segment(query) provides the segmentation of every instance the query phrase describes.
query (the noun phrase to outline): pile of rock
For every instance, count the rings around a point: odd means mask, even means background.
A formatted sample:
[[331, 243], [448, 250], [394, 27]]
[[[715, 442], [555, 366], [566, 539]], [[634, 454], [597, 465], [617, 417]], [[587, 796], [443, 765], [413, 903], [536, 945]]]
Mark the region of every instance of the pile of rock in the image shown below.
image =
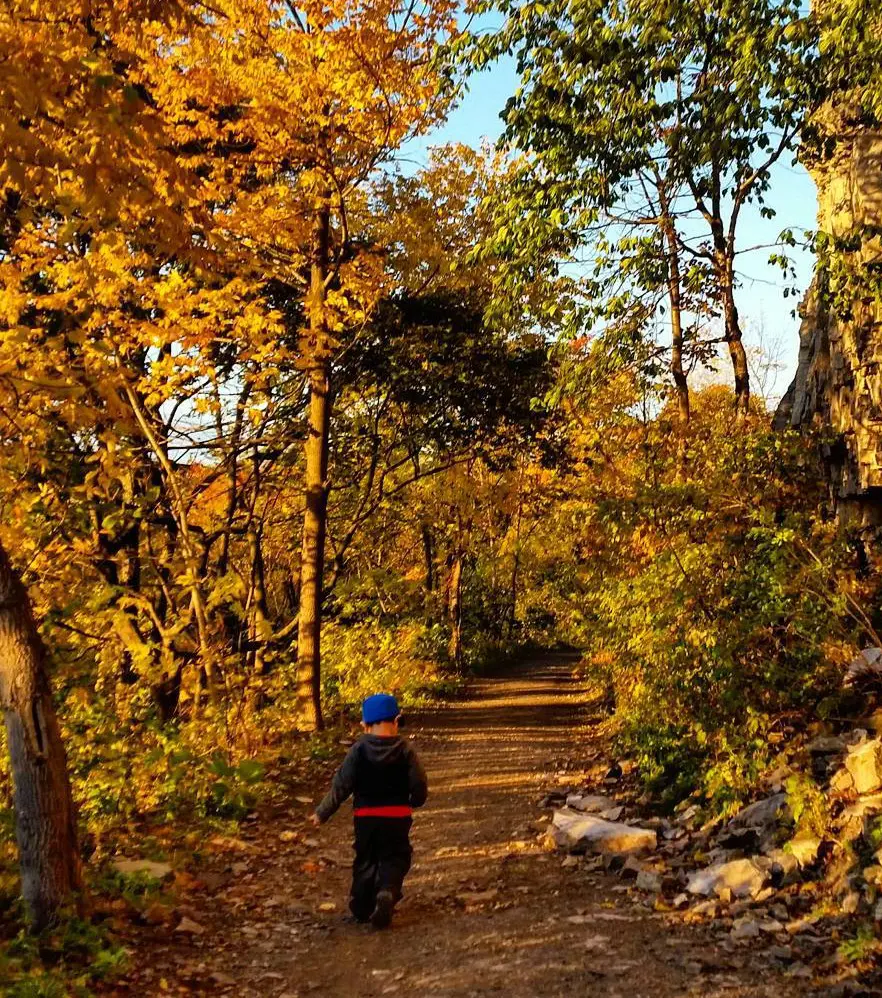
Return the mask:
[[[735, 941], [763, 936], [784, 948], [797, 933], [810, 933], [820, 897], [836, 899], [836, 910], [882, 921], [882, 739], [860, 729], [841, 736], [823, 735], [798, 748], [798, 765], [783, 768], [768, 779], [769, 794], [749, 805], [728, 820], [703, 821], [700, 805], [684, 801], [671, 818], [642, 816], [636, 802], [625, 794], [587, 790], [549, 797], [542, 803], [555, 809], [546, 837], [547, 846], [567, 850], [569, 867], [585, 861], [571, 858], [595, 853], [597, 863], [631, 881], [638, 890], [654, 895], [645, 902], [659, 909], [679, 912], [688, 918], [713, 918], [725, 921]], [[826, 825], [821, 832], [817, 814], [811, 831], [803, 816], [805, 805], [797, 786], [787, 779], [800, 769], [810, 769], [822, 792]]]

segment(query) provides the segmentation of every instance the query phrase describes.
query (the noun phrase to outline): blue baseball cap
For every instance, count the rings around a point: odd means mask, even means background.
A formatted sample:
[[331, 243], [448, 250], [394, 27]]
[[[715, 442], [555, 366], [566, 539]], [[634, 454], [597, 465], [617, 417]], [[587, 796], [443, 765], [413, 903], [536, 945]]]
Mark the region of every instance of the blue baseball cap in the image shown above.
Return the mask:
[[401, 710], [395, 697], [389, 694], [380, 693], [370, 696], [363, 701], [362, 708], [362, 718], [364, 723], [370, 725], [393, 720], [399, 716]]

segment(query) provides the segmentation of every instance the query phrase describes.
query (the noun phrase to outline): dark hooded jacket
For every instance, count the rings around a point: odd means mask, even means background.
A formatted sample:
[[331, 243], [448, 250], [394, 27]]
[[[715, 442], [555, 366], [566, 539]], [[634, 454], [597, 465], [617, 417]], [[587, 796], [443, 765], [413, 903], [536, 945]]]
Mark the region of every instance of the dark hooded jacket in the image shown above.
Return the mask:
[[399, 736], [383, 737], [366, 733], [353, 745], [334, 777], [331, 789], [315, 811], [322, 822], [327, 821], [347, 798], [353, 796], [354, 809], [393, 806], [421, 807], [426, 802], [428, 790], [426, 773], [410, 741]]

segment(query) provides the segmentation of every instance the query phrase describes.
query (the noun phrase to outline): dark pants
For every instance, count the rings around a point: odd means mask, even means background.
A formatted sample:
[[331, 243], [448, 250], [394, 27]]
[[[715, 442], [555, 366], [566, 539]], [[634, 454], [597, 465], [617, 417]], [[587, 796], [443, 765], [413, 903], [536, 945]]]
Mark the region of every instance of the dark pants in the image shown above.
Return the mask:
[[390, 890], [397, 902], [401, 898], [403, 881], [411, 865], [412, 849], [408, 838], [412, 822], [411, 818], [357, 817], [354, 821], [355, 835], [350, 910], [357, 919], [367, 920], [374, 911], [377, 893], [382, 890]]

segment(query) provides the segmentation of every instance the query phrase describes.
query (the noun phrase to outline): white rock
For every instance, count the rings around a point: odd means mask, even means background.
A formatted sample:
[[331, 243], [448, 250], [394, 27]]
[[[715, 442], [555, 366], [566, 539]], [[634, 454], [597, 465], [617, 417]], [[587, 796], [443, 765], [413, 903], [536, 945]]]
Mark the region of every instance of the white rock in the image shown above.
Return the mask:
[[860, 904], [860, 894], [856, 891], [852, 890], [847, 893], [841, 901], [840, 905], [841, 911], [847, 914], [854, 914], [857, 910]]
[[613, 803], [608, 797], [601, 795], [593, 795], [571, 794], [566, 797], [566, 806], [576, 811], [590, 813], [598, 813], [609, 809]]
[[834, 773], [830, 779], [830, 791], [837, 794], [842, 793], [847, 793], [853, 790], [854, 786], [854, 782], [852, 777], [848, 770], [844, 768], [840, 768]]
[[655, 849], [657, 842], [656, 831], [604, 820], [598, 817], [582, 814], [569, 808], [555, 811], [551, 831], [557, 844], [573, 851], [581, 850], [607, 854], [620, 854], [625, 855]]
[[811, 865], [817, 858], [821, 844], [821, 840], [817, 837], [806, 835], [798, 835], [785, 844], [784, 849], [795, 857], [800, 866], [804, 866]]
[[882, 649], [875, 647], [867, 647], [848, 666], [845, 681], [846, 685], [851, 685], [866, 677], [874, 677], [882, 675]]
[[652, 893], [659, 893], [662, 888], [662, 878], [655, 872], [648, 870], [643, 870], [638, 873], [636, 880], [636, 886], [638, 889]]
[[746, 916], [735, 921], [731, 932], [732, 939], [750, 939], [759, 936], [760, 932], [760, 926], [758, 922]]
[[114, 868], [119, 872], [126, 875], [146, 874], [158, 880], [164, 879], [173, 873], [173, 868], [169, 863], [157, 862], [141, 859], [137, 860], [119, 859], [113, 862]]
[[882, 788], [882, 739], [875, 739], [865, 741], [850, 747], [844, 761], [845, 767], [852, 778], [854, 789], [859, 794], [867, 794]]
[[762, 888], [765, 881], [770, 863], [768, 859], [738, 859], [718, 864], [696, 872], [690, 876], [687, 885], [687, 891], [693, 894], [709, 896], [727, 887], [736, 897], [747, 897], [756, 895]]
[[614, 822], [619, 820], [624, 810], [624, 806], [616, 806], [599, 812], [599, 816], [605, 820]]
[[824, 755], [841, 753], [845, 751], [846, 744], [843, 738], [836, 736], [828, 736], [820, 735], [806, 745], [806, 749], [812, 754]]
[[767, 934], [776, 934], [784, 931], [784, 925], [779, 921], [772, 918], [761, 920], [758, 924], [760, 931]]
[[770, 797], [759, 800], [742, 809], [729, 823], [730, 828], [768, 828], [775, 825], [780, 814], [787, 807], [788, 799], [786, 793], [779, 793]]

